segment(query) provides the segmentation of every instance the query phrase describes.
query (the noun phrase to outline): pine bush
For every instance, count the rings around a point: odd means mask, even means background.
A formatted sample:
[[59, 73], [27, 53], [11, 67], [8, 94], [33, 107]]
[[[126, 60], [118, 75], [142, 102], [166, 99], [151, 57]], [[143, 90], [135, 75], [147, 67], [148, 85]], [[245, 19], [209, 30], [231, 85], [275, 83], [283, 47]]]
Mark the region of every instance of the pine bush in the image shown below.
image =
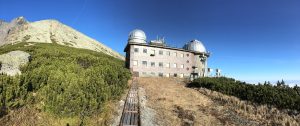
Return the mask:
[[243, 100], [246, 100], [261, 104], [264, 104], [273, 105], [281, 109], [287, 109], [296, 110], [300, 111], [300, 94], [298, 93], [299, 89], [299, 87], [298, 86], [292, 87], [290, 87], [284, 84], [284, 81], [280, 82], [276, 85], [272, 85], [269, 83], [255, 85], [253, 84], [248, 84], [244, 82], [238, 81], [235, 80], [235, 79], [223, 77], [206, 77], [202, 78], [196, 79], [191, 83], [187, 85], [190, 87], [201, 87], [220, 92], [225, 94], [234, 96], [239, 98]]
[[46, 112], [49, 112], [61, 116], [71, 116], [88, 115], [102, 111], [103, 106], [107, 101], [119, 98], [127, 87], [127, 81], [131, 76], [129, 71], [124, 66], [124, 61], [112, 57], [105, 54], [88, 50], [69, 47], [56, 44], [36, 44], [33, 46], [24, 46], [25, 43], [20, 43], [15, 45], [4, 46], [0, 48], [0, 54], [1, 54], [16, 50], [21, 50], [30, 53], [31, 59], [29, 63], [21, 67], [22, 74], [12, 77], [5, 75], [0, 75], [0, 106], [1, 108], [0, 115], [5, 115], [9, 110], [21, 107], [27, 104], [40, 104]]

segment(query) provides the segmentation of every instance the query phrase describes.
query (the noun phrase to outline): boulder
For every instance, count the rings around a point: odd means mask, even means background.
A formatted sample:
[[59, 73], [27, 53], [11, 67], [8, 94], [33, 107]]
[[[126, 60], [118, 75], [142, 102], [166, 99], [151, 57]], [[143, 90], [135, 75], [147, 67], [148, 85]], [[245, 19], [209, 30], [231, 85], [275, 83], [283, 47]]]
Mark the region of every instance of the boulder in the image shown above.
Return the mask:
[[0, 73], [2, 74], [6, 74], [12, 76], [14, 76], [18, 74], [21, 74], [20, 67], [20, 66], [25, 64], [29, 62], [31, 55], [23, 51], [11, 51], [11, 52], [4, 54], [0, 55]]

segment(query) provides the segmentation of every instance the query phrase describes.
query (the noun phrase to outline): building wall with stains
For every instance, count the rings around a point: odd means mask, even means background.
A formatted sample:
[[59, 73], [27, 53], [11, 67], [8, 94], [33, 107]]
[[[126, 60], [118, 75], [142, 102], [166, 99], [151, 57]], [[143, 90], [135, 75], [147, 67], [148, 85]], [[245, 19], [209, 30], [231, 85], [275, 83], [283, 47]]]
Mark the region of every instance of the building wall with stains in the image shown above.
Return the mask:
[[193, 72], [193, 68], [192, 67], [196, 65], [194, 54], [190, 52], [162, 48], [152, 47], [137, 45], [130, 45], [130, 48], [127, 50], [130, 56], [130, 57], [127, 62], [130, 62], [129, 65], [130, 70], [134, 73], [141, 77], [150, 76], [158, 76], [171, 77], [175, 76], [180, 77], [189, 77], [191, 72]]

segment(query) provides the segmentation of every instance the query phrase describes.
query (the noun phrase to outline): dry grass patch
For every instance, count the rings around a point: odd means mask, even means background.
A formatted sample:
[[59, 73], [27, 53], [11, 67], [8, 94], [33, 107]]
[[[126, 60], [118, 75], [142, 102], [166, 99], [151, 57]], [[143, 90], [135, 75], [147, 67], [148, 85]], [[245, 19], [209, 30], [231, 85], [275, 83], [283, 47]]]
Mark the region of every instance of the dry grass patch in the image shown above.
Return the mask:
[[184, 126], [189, 125], [199, 126], [224, 125], [271, 125], [300, 126], [300, 115], [289, 115], [287, 111], [281, 111], [273, 107], [268, 106], [264, 105], [258, 105], [248, 102], [239, 100], [238, 98], [231, 96], [225, 95], [221, 93], [202, 88], [198, 89], [188, 88], [186, 86], [186, 81], [176, 78], [138, 78], [139, 86], [144, 89], [146, 94], [147, 102], [146, 106], [151, 108], [156, 111], [155, 121], [157, 125], [169, 125], [176, 126], [180, 125]]
[[227, 107], [230, 108], [236, 113], [249, 119], [254, 120], [258, 122], [262, 125], [281, 125], [292, 126], [296, 126], [300, 125], [300, 114], [289, 114], [290, 111], [280, 110], [272, 106], [255, 104], [251, 102], [243, 101], [235, 97], [226, 95], [223, 94], [218, 92], [209, 90], [204, 88], [200, 88], [198, 89], [197, 89], [200, 93], [210, 97], [216, 101], [217, 101]]
[[208, 97], [202, 94], [195, 90], [185, 87], [183, 80], [170, 78], [138, 78], [139, 86], [144, 88], [146, 92], [148, 103], [147, 101], [147, 106], [157, 111], [156, 112], [156, 120], [159, 125], [184, 125], [188, 124], [199, 125], [221, 125], [222, 123], [216, 118], [212, 115], [208, 113], [209, 114], [204, 114], [203, 111], [199, 111], [199, 108], [206, 108], [212, 105], [213, 101]]

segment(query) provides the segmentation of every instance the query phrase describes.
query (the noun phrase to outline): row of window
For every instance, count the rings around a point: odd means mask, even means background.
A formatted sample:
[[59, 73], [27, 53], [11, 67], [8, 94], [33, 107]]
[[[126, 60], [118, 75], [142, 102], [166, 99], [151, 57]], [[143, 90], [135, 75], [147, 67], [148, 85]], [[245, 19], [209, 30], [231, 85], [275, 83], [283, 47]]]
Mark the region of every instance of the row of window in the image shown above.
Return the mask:
[[165, 74], [160, 72], [158, 73], [152, 72], [146, 73], [148, 72], [142, 72], [143, 77], [144, 76], [151, 75], [152, 76], [156, 76], [157, 73], [159, 77], [165, 77], [163, 76], [168, 77], [178, 77], [183, 78], [185, 76], [189, 76], [189, 74], [185, 74], [181, 73], [177, 74], [178, 73], [167, 73]]
[[[166, 68], [170, 68], [171, 66], [170, 67], [171, 64], [170, 63], [166, 63], [164, 64], [163, 62], [159, 62], [158, 65], [158, 67], [164, 67], [165, 65]], [[177, 66], [177, 63], [173, 63], [172, 66], [174, 68], [182, 68], [183, 69], [184, 68], [184, 64], [182, 64], [179, 66]], [[147, 67], [148, 66], [148, 62], [146, 61], [142, 61], [142, 66]], [[138, 61], [137, 60], [133, 60], [133, 66], [138, 66]], [[150, 62], [150, 66], [153, 67], [155, 67], [155, 65], [156, 67], [155, 62]], [[186, 69], [189, 70], [189, 68]]]
[[[166, 51], [160, 50], [158, 52], [159, 55], [164, 55], [164, 54], [168, 56], [171, 56], [171, 52], [170, 51]], [[157, 50], [151, 49], [150, 52], [151, 55], [155, 55], [155, 51]], [[139, 53], [139, 48], [134, 48], [134, 52], [137, 53]], [[148, 54], [148, 50], [144, 48], [143, 51], [143, 53]], [[173, 54], [172, 55], [176, 57], [177, 57], [177, 52], [173, 52]], [[181, 53], [178, 55], [183, 58], [185, 56], [183, 55], [185, 54]], [[189, 54], [186, 54], [187, 57], [189, 57]]]

